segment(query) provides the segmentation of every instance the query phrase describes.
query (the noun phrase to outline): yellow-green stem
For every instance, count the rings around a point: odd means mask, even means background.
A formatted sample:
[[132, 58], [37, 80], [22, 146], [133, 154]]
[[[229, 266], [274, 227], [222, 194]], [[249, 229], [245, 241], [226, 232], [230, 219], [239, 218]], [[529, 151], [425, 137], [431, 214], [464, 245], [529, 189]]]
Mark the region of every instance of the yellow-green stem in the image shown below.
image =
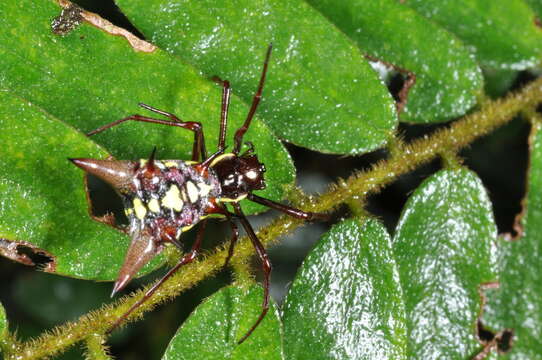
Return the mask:
[[[307, 201], [302, 205], [307, 211], [328, 211], [341, 204], [350, 201], [356, 197], [360, 201], [366, 198], [368, 194], [376, 193], [399, 176], [409, 172], [442, 154], [453, 154], [478, 138], [489, 133], [512, 119], [514, 115], [525, 109], [531, 109], [542, 101], [542, 78], [538, 78], [519, 92], [502, 99], [483, 104], [480, 110], [437, 131], [433, 134], [404, 145], [401, 141], [396, 141], [389, 159], [376, 163], [370, 170], [355, 174], [346, 180], [341, 180], [327, 192], [313, 201]], [[106, 305], [94, 312], [83, 316], [76, 322], [62, 325], [36, 339], [22, 344], [13, 352], [7, 354], [6, 359], [28, 360], [39, 359], [59, 352], [93, 333], [104, 334], [115, 320], [142, 296], [147, 287], [123, 298], [111, 305]], [[212, 253], [182, 269], [168, 280], [152, 297], [130, 316], [129, 320], [135, 319], [158, 304], [170, 299], [204, 279], [214, 274], [222, 268], [227, 254], [227, 248], [221, 247]], [[303, 221], [283, 216], [260, 230], [258, 235], [263, 244], [267, 246], [277, 242], [279, 237], [289, 233], [302, 225]], [[242, 238], [236, 247], [235, 257], [245, 259], [253, 255], [253, 250], [247, 238]]]
[[86, 360], [109, 360], [113, 359], [109, 356], [108, 348], [105, 346], [106, 338], [104, 335], [96, 334], [89, 334], [86, 339], [86, 346], [87, 348], [85, 356]]

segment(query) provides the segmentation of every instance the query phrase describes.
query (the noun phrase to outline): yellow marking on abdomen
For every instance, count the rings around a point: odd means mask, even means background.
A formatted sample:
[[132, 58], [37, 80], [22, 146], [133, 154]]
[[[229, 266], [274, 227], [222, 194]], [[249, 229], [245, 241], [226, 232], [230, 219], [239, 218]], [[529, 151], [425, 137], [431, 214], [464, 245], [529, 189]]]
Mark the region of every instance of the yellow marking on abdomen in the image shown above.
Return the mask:
[[154, 198], [149, 201], [148, 206], [149, 210], [155, 213], [159, 213], [160, 211], [160, 207], [159, 203], [157, 199]]
[[184, 205], [184, 203], [180, 197], [180, 193], [179, 189], [176, 185], [172, 185], [163, 198], [162, 198], [161, 202], [163, 206], [180, 212], [182, 209]]
[[189, 199], [192, 204], [196, 202], [197, 201], [199, 197], [199, 193], [198, 189], [194, 183], [190, 181], [187, 181], [186, 186], [186, 187], [188, 194]]
[[147, 212], [147, 209], [139, 198], [135, 198], [133, 201], [133, 205], [136, 216], [138, 219], [142, 220], [144, 219]]
[[198, 183], [199, 191], [200, 196], [204, 197], [208, 195], [209, 193], [213, 188], [213, 186], [205, 184], [206, 183]]

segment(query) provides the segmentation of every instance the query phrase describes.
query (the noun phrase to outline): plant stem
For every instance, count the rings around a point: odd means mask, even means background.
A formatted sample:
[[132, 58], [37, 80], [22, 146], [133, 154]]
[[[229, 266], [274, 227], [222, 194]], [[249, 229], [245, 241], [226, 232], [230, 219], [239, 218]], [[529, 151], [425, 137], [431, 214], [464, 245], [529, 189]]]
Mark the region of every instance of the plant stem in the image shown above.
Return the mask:
[[[509, 121], [520, 111], [533, 108], [542, 101], [542, 77], [529, 84], [522, 90], [505, 98], [483, 104], [480, 110], [436, 131], [431, 135], [416, 140], [406, 145], [399, 141], [394, 141], [394, 147], [388, 159], [377, 163], [370, 170], [354, 174], [345, 181], [340, 181], [319, 197], [313, 201], [306, 200], [301, 204], [305, 210], [321, 212], [330, 211], [342, 203], [354, 201], [362, 204], [368, 195], [379, 192], [383, 187], [392, 182], [399, 176], [407, 173], [441, 155], [451, 156], [478, 138], [491, 132]], [[142, 297], [148, 286], [94, 312], [84, 315], [76, 322], [62, 325], [36, 339], [23, 343], [7, 355], [6, 359], [28, 360], [38, 359], [58, 353], [75, 343], [88, 338], [90, 334], [105, 334], [117, 318], [121, 315], [135, 302]], [[227, 255], [227, 247], [221, 246], [205, 258], [184, 267], [167, 281], [162, 286], [152, 297], [129, 316], [128, 320], [135, 320], [158, 304], [173, 298], [183, 291], [221, 270]], [[290, 233], [302, 225], [303, 221], [283, 216], [276, 219], [257, 233], [261, 242], [267, 246], [277, 242], [279, 237]], [[253, 249], [248, 238], [242, 238], [236, 246], [235, 257], [243, 261], [253, 255]]]
[[112, 360], [108, 353], [108, 350], [106, 346], [104, 346], [106, 340], [106, 336], [97, 334], [90, 334], [86, 339], [86, 347], [87, 345], [86, 354], [86, 360]]

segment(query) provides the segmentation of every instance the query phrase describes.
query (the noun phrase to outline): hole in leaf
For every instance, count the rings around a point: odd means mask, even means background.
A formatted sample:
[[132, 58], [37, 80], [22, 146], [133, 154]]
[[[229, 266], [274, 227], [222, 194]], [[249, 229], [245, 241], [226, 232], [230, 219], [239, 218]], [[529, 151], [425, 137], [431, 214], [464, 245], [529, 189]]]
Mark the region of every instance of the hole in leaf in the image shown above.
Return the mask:
[[381, 60], [366, 54], [366, 57], [373, 69], [378, 73], [380, 78], [386, 83], [389, 91], [396, 102], [396, 108], [399, 115], [407, 102], [409, 90], [415, 84], [416, 78], [415, 74], [408, 70], [387, 62]]
[[90, 203], [91, 214], [95, 220], [105, 223], [114, 227], [123, 227], [128, 224], [128, 220], [124, 212], [124, 207], [121, 199], [111, 186], [102, 180], [94, 176], [87, 174], [87, 186], [88, 196]]
[[35, 246], [31, 243], [18, 241], [13, 241], [6, 239], [0, 238], [0, 255], [28, 266], [34, 266], [40, 270], [48, 272], [55, 272], [56, 268], [56, 261], [54, 256], [48, 252]]
[[16, 251], [19, 256], [28, 258], [38, 270], [45, 270], [49, 263], [53, 262], [53, 258], [43, 251], [41, 251], [31, 247], [23, 245], [19, 245], [16, 247]]
[[495, 336], [495, 334], [491, 331], [485, 328], [481, 321], [478, 321], [477, 327], [478, 335], [479, 338], [482, 343], [487, 343], [491, 341]]
[[406, 82], [406, 77], [402, 74], [398, 72], [395, 72], [395, 73], [391, 75], [387, 83], [387, 85], [388, 89], [396, 102], [400, 101], [401, 100], [399, 96], [400, 91], [402, 90]]
[[499, 352], [504, 353], [508, 352], [512, 348], [513, 332], [512, 330], [507, 329], [503, 331], [502, 332], [500, 337], [501, 338], [497, 340], [497, 344]]
[[505, 353], [511, 350], [512, 346], [513, 336], [513, 330], [507, 329], [502, 330], [495, 334], [494, 332], [486, 328], [481, 321], [478, 321], [477, 328], [478, 337], [481, 343], [484, 344], [488, 351], [490, 346], [496, 346], [499, 353]]
[[115, 25], [123, 28], [129, 31], [136, 36], [141, 39], [145, 40], [145, 38], [120, 10], [113, 0], [103, 0], [99, 1], [93, 0], [75, 0], [74, 3], [76, 3], [86, 10], [95, 13], [99, 15], [110, 22]]

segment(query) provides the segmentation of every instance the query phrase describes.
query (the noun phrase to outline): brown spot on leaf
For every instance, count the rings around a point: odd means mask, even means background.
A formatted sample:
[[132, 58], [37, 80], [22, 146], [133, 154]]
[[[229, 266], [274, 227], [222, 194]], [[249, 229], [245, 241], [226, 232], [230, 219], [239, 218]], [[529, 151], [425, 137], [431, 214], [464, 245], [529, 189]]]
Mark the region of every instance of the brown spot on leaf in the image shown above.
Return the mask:
[[30, 243], [22, 241], [13, 241], [6, 239], [0, 238], [0, 255], [25, 265], [37, 267], [40, 270], [53, 273], [56, 271], [56, 259], [52, 254]]
[[[144, 52], [152, 52], [156, 50], [156, 46], [141, 39], [140, 39], [125, 29], [116, 26], [94, 13], [93, 13], [80, 8], [79, 14], [83, 20], [92, 25], [112, 35], [124, 37], [134, 49], [134, 50]], [[65, 10], [70, 8], [77, 7], [73, 3], [67, 0], [57, 0], [58, 4]]]
[[70, 5], [63, 8], [59, 16], [54, 18], [51, 24], [51, 28], [54, 34], [62, 36], [65, 36], [79, 25], [83, 19], [81, 14], [83, 9], [76, 5], [77, 4], [70, 3]]

